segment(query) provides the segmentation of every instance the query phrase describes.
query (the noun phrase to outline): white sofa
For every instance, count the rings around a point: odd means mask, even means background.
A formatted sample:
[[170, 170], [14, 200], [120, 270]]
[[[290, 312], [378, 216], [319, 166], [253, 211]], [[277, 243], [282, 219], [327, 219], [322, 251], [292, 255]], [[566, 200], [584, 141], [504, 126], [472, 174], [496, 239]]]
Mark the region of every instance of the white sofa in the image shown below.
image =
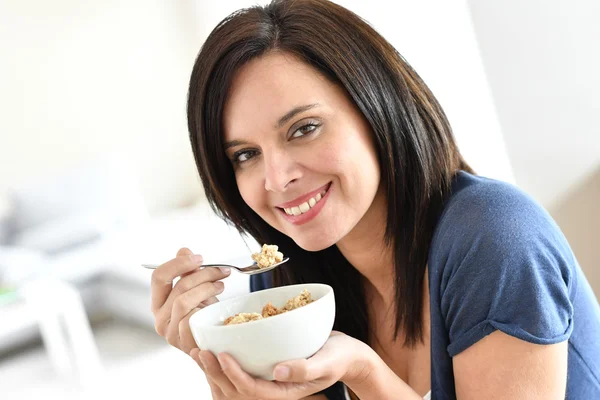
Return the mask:
[[[204, 256], [205, 262], [250, 263], [250, 250], [256, 250], [259, 246], [252, 240], [244, 241], [235, 230], [216, 217], [205, 202], [183, 209], [173, 210], [158, 216], [149, 217], [139, 193], [122, 164], [113, 160], [109, 164], [104, 160], [65, 175], [26, 184], [14, 190], [11, 194], [9, 211], [0, 222], [0, 275], [0, 280], [17, 286], [35, 279], [51, 278], [71, 283], [81, 292], [88, 317], [92, 319], [110, 316], [141, 324], [153, 330], [154, 322], [150, 309], [150, 283], [151, 271], [141, 267], [141, 263], [161, 263], [174, 257], [179, 248], [186, 247]], [[0, 328], [0, 353], [40, 336], [34, 320], [15, 331], [5, 332]], [[233, 272], [226, 282], [226, 287], [221, 299], [249, 292], [248, 277]]]
[[[92, 319], [108, 316], [124, 319], [153, 329], [154, 321], [150, 309], [150, 280], [152, 271], [142, 268], [141, 263], [161, 263], [174, 257], [179, 248], [187, 247], [203, 255], [205, 262], [223, 262], [242, 265], [250, 262], [249, 252], [257, 248], [257, 244], [248, 239], [248, 246], [238, 233], [214, 215], [206, 204], [200, 204], [193, 207], [176, 210], [123, 230], [115, 230], [93, 241], [54, 255], [46, 255], [30, 250], [18, 249], [11, 259], [28, 262], [35, 261], [38, 265], [22, 265], [18, 267], [31, 267], [30, 273], [20, 277], [26, 280], [45, 278], [54, 278], [73, 284], [81, 293], [88, 316]], [[30, 325], [8, 336], [3, 335], [0, 327], [0, 353], [22, 343], [40, 336], [33, 320]], [[247, 276], [233, 272], [226, 280], [225, 290], [218, 298], [227, 298], [248, 292], [249, 284]], [[0, 260], [3, 248], [6, 252], [11, 247], [0, 248]]]

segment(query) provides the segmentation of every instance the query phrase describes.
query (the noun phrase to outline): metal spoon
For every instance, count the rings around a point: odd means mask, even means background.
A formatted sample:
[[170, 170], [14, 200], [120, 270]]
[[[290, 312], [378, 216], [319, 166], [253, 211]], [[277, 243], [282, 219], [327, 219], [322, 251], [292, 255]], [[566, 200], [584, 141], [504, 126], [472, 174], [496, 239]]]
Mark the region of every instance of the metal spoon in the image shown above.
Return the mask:
[[[225, 267], [232, 268], [243, 274], [250, 275], [258, 274], [266, 272], [274, 269], [285, 263], [289, 260], [288, 256], [281, 261], [268, 267], [261, 268], [255, 263], [247, 267], [239, 267], [231, 265], [225, 264], [208, 264], [199, 266], [204, 268], [211, 267]], [[142, 267], [149, 269], [155, 269], [160, 265], [152, 264], [142, 264]]]

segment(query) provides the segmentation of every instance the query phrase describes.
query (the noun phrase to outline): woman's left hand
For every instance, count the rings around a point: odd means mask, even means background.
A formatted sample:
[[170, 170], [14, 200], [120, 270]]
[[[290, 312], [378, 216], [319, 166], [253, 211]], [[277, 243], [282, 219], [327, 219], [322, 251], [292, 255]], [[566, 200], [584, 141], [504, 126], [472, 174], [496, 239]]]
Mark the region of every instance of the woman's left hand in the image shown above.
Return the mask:
[[275, 381], [269, 381], [255, 378], [243, 371], [235, 359], [226, 353], [219, 354], [218, 358], [209, 351], [201, 351], [197, 348], [190, 351], [190, 356], [195, 360], [205, 373], [215, 399], [267, 399], [271, 400], [286, 399], [300, 399], [318, 392], [332, 385], [337, 381], [352, 382], [359, 382], [369, 375], [372, 356], [375, 354], [371, 348], [362, 342], [340, 332], [333, 331], [324, 346], [313, 356], [307, 359], [294, 360], [278, 364], [274, 370]]

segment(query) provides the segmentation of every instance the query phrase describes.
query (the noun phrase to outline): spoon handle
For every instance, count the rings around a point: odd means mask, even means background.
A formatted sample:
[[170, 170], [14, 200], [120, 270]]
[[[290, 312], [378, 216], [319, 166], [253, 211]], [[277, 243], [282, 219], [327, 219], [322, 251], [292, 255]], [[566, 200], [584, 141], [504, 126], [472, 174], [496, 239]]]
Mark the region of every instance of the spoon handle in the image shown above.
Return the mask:
[[[221, 267], [236, 268], [236, 269], [238, 268], [227, 264], [205, 264], [207, 265], [201, 265], [200, 267]], [[141, 264], [142, 267], [149, 269], [155, 269], [159, 267], [159, 265], [155, 264]]]

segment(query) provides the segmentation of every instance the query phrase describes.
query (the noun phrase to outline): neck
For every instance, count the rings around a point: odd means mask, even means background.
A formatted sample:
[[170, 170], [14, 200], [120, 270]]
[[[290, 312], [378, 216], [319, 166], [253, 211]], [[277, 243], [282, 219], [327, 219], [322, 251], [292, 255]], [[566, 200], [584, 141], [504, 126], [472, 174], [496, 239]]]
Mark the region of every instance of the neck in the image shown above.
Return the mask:
[[392, 304], [394, 296], [394, 257], [392, 247], [386, 245], [384, 238], [387, 221], [387, 206], [381, 186], [371, 206], [365, 215], [347, 236], [338, 242], [337, 246], [346, 259], [361, 273], [365, 280], [366, 290], [369, 297], [375, 296], [386, 304]]

